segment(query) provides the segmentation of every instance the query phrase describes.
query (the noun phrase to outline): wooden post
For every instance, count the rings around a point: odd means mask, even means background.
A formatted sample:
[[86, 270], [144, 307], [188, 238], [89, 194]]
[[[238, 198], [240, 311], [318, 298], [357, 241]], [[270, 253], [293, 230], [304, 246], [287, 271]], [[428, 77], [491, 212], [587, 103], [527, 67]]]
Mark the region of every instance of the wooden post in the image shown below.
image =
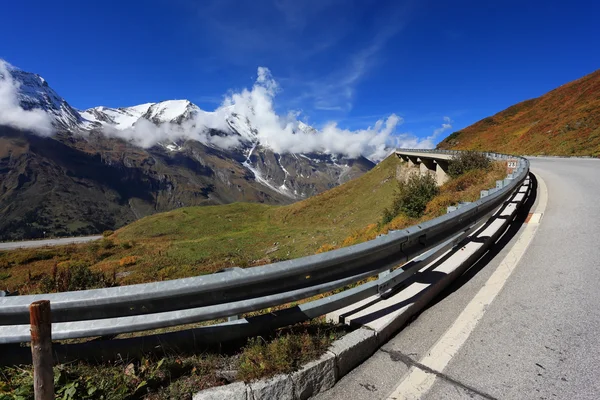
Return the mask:
[[51, 314], [50, 301], [46, 300], [33, 302], [29, 307], [30, 313], [31, 337], [31, 346], [33, 366], [35, 400], [54, 400], [54, 387], [51, 327]]

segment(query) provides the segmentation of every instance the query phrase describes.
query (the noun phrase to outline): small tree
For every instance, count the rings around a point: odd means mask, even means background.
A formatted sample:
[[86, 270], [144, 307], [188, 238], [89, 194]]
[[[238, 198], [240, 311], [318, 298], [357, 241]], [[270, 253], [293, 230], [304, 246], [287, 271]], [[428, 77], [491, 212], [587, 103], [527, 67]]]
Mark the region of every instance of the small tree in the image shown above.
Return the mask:
[[473, 151], [464, 151], [453, 157], [448, 166], [448, 174], [454, 178], [464, 174], [465, 173], [472, 170], [488, 170], [491, 166], [491, 160], [485, 155], [481, 153]]
[[439, 192], [434, 175], [428, 173], [424, 175], [414, 174], [410, 175], [406, 181], [399, 183], [398, 188], [394, 196], [392, 207], [384, 209], [382, 217], [382, 224], [387, 224], [397, 216], [402, 213], [411, 218], [418, 218], [422, 216], [426, 208], [428, 202], [436, 196]]

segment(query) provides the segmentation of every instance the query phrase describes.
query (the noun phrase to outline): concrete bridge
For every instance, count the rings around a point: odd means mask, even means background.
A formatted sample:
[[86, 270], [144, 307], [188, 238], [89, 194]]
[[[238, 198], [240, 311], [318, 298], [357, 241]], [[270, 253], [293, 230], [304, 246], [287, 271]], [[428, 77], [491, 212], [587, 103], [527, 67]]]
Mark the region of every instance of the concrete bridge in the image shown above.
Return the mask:
[[418, 167], [421, 175], [432, 174], [435, 176], [437, 184], [442, 185], [449, 180], [448, 170], [449, 162], [452, 158], [452, 155], [436, 153], [426, 154], [400, 150], [395, 152], [399, 158], [407, 162], [410, 167]]

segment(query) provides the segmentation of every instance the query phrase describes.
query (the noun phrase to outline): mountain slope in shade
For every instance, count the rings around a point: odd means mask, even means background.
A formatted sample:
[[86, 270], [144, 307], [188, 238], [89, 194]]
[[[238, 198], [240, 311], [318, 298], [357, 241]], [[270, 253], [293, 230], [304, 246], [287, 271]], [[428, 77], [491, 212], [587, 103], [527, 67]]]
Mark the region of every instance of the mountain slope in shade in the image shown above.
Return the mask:
[[582, 156], [600, 156], [600, 69], [582, 78], [566, 84], [537, 98], [521, 102], [493, 116], [484, 119], [460, 131], [452, 133], [437, 146], [442, 149], [464, 149], [494, 151], [516, 154]]

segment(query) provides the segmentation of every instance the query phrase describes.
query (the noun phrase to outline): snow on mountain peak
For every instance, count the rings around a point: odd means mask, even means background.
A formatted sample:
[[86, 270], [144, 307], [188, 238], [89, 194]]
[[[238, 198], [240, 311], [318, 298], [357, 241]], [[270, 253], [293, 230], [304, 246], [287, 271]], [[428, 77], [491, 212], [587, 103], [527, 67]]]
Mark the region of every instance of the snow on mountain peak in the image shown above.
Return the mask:
[[113, 108], [102, 106], [94, 107], [81, 112], [82, 117], [89, 121], [96, 122], [103, 125], [107, 125], [119, 130], [122, 130], [130, 128], [143, 116], [154, 103], [147, 103], [130, 107]]
[[298, 124], [298, 130], [306, 134], [315, 134], [319, 132], [313, 127], [304, 123], [305, 122], [299, 121]]
[[192, 118], [201, 110], [194, 104], [187, 100], [167, 100], [151, 105], [148, 110], [144, 113], [143, 118], [147, 119], [158, 124], [170, 122], [179, 123]]
[[82, 119], [79, 113], [74, 109], [48, 85], [47, 81], [37, 74], [27, 72], [0, 60], [8, 73], [17, 86], [16, 95], [18, 103], [23, 110], [34, 110], [38, 109], [43, 111], [51, 117], [53, 124], [55, 128], [70, 129], [75, 129], [84, 125], [86, 121]]
[[98, 122], [104, 125], [110, 126], [118, 130], [123, 130], [131, 128], [141, 119], [147, 120], [157, 125], [168, 123], [180, 124], [186, 120], [190, 120], [203, 111], [188, 100], [169, 100], [156, 103], [147, 103], [129, 107], [112, 108], [102, 106], [89, 109], [82, 112], [82, 116], [89, 121]]

